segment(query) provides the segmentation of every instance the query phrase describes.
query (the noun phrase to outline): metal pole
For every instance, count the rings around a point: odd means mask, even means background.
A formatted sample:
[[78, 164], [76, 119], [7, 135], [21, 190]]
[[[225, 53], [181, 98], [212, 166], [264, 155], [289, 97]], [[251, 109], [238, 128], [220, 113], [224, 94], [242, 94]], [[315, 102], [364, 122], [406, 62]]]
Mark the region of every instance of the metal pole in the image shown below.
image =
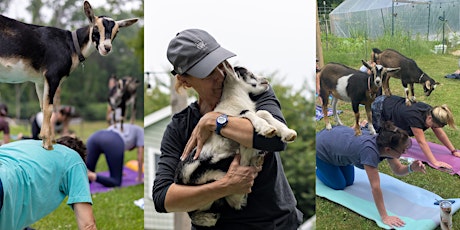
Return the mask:
[[428, 18], [428, 22], [427, 37], [427, 41], [429, 41], [430, 26], [430, 22], [431, 18], [430, 16], [431, 12], [431, 2], [429, 5]]
[[443, 11], [443, 29], [442, 44], [442, 54], [444, 54], [444, 50], [445, 38], [444, 39], [445, 33], [445, 24], [446, 20], [445, 15], [445, 11]]
[[394, 34], [394, 0], [392, 2], [392, 13], [391, 17], [392, 15], [391, 19], [392, 18], [391, 33], [392, 37]]

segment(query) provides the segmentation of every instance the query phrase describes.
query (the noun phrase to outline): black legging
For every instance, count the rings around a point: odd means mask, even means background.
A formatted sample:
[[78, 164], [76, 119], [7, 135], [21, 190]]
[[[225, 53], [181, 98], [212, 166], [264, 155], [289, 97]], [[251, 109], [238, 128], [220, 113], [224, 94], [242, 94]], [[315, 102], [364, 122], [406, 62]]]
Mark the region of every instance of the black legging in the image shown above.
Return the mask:
[[102, 176], [98, 174], [95, 181], [107, 187], [111, 187], [120, 186], [122, 181], [122, 176], [124, 156], [124, 144], [123, 140], [120, 135], [112, 131], [106, 130], [100, 130], [91, 135], [88, 139], [87, 144], [87, 148], [88, 152], [86, 165], [88, 169], [94, 172], [96, 167], [97, 162], [101, 154], [104, 152], [110, 173], [110, 177]]

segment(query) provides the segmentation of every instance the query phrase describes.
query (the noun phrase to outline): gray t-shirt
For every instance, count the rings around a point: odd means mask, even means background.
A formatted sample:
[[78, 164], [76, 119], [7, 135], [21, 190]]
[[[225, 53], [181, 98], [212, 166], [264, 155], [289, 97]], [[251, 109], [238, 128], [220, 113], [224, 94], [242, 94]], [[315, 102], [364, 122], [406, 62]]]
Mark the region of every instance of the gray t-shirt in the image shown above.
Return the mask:
[[354, 129], [346, 126], [337, 126], [330, 130], [323, 130], [317, 133], [316, 140], [316, 153], [318, 158], [330, 164], [338, 166], [355, 165], [360, 168], [362, 168], [366, 165], [374, 167], [378, 167], [378, 164], [384, 159], [380, 157], [376, 142], [376, 136], [363, 132], [363, 134], [359, 136], [355, 136]]

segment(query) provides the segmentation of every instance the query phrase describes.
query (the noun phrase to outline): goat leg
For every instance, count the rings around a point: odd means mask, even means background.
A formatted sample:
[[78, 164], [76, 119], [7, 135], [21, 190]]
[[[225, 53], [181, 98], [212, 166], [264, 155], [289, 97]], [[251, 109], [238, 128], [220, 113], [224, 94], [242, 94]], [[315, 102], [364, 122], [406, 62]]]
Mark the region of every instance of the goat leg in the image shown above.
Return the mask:
[[416, 100], [414, 92], [414, 84], [412, 83], [409, 84], [411, 95], [411, 99], [410, 97], [411, 102], [416, 103]]
[[371, 103], [367, 103], [369, 104], [365, 104], [365, 108], [368, 121], [368, 128], [370, 132], [371, 135], [375, 135], [376, 133], [375, 129], [372, 122], [372, 116]]
[[337, 105], [338, 99], [335, 97], [333, 97], [332, 100], [332, 106], [334, 119], [338, 125], [343, 125], [343, 124], [340, 119], [337, 113]]
[[354, 128], [355, 132], [355, 136], [360, 136], [362, 134], [359, 123], [360, 116], [359, 111], [359, 103], [352, 103], [352, 108], [354, 112], [355, 118], [355, 123]]
[[403, 83], [405, 95], [405, 102], [406, 106], [411, 106], [411, 104], [412, 104], [410, 99], [409, 98], [409, 89], [407, 88], [407, 84], [404, 85]]

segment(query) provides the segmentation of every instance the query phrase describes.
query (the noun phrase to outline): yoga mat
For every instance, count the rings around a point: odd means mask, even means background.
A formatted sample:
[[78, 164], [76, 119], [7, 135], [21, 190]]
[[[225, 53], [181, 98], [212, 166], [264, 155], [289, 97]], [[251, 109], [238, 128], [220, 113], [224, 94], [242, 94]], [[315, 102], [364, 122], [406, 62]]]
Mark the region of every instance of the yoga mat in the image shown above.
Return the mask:
[[[315, 117], [316, 121], [321, 120], [324, 116], [323, 112], [322, 111], [322, 106], [318, 105], [316, 105], [316, 112]], [[332, 108], [328, 108], [328, 112], [327, 114], [328, 116], [332, 116]], [[337, 110], [337, 114], [341, 114], [342, 112], [342, 110]]]
[[[444, 199], [436, 194], [416, 186], [411, 185], [383, 173], [379, 173], [384, 201], [388, 215], [397, 216], [403, 220], [406, 224], [405, 226], [397, 229], [417, 229], [421, 230], [428, 229], [434, 229], [440, 224], [440, 209], [438, 205], [434, 205], [435, 199], [442, 200]], [[334, 190], [325, 185], [317, 178], [316, 181], [316, 194], [350, 209], [358, 214], [375, 221], [378, 226], [385, 229], [390, 229], [390, 227], [382, 222], [374, 201], [367, 175], [364, 170], [355, 167], [355, 181], [353, 185], [347, 187], [343, 190]], [[452, 213], [455, 213], [460, 207], [460, 198], [453, 199], [448, 197], [449, 200], [456, 200], [452, 207]], [[453, 223], [456, 226], [460, 223]]]
[[[456, 174], [460, 175], [460, 158], [453, 156], [450, 152], [445, 146], [430, 142], [427, 142], [433, 154], [438, 161], [442, 161], [447, 163], [451, 165], [453, 169], [449, 174]], [[423, 153], [420, 147], [415, 138], [411, 138], [412, 144], [411, 149], [410, 147], [402, 157], [408, 157], [416, 159], [424, 162], [428, 164], [432, 167], [441, 171], [446, 171], [441, 168], [436, 167], [430, 163], [428, 161], [426, 157]]]
[[[122, 182], [120, 187], [125, 187], [140, 184], [143, 182], [136, 181], [137, 173], [137, 172], [130, 169], [125, 166], [124, 165], [123, 171], [123, 175]], [[96, 182], [92, 182], [91, 184], [90, 182], [90, 190], [91, 194], [107, 192], [112, 190], [115, 188], [113, 187], [105, 187], [105, 186], [101, 184]], [[109, 171], [104, 171], [106, 172], [98, 172], [97, 174], [104, 176], [109, 176]]]

